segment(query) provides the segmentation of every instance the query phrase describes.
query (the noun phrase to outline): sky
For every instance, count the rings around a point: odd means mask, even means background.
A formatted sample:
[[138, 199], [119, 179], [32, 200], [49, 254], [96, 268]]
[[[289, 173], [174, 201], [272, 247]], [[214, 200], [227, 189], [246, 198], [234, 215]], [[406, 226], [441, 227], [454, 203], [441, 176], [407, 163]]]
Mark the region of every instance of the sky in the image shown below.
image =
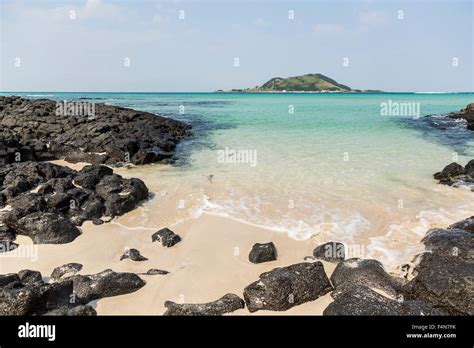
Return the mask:
[[0, 0], [0, 91], [22, 91], [137, 92], [210, 91], [252, 87], [262, 84], [273, 77], [284, 77], [313, 73], [321, 73], [355, 89], [378, 89], [386, 91], [430, 91], [445, 92], [474, 91], [474, 26], [473, 0], [343, 1], [322, 1], [208, 0], [178, 1], [126, 0], [40, 1]]

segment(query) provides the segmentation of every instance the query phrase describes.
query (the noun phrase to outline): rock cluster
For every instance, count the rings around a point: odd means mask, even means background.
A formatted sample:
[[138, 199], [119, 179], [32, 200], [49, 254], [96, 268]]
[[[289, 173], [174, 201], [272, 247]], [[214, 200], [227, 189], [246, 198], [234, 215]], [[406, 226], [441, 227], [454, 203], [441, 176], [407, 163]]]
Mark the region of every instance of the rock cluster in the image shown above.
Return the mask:
[[148, 189], [140, 179], [123, 179], [120, 175], [114, 174], [111, 168], [100, 165], [89, 165], [78, 171], [46, 162], [30, 162], [25, 162], [10, 164], [0, 168], [0, 208], [9, 207], [0, 212], [0, 238], [4, 243], [13, 241], [17, 235], [25, 235], [31, 237], [34, 243], [50, 243], [55, 244], [71, 242], [80, 235], [80, 231], [77, 227], [87, 220], [95, 220], [105, 216], [114, 217], [133, 210], [142, 201], [148, 198]]
[[471, 103], [466, 106], [466, 108], [462, 109], [458, 112], [450, 113], [448, 117], [456, 119], [464, 119], [467, 123], [467, 129], [473, 131], [474, 131], [474, 103]]
[[440, 172], [434, 173], [434, 178], [439, 181], [440, 184], [443, 184], [456, 187], [462, 185], [470, 186], [474, 185], [474, 160], [470, 160], [464, 167], [458, 163], [454, 162], [448, 165]]
[[117, 164], [126, 162], [141, 164], [170, 161], [178, 142], [190, 135], [190, 126], [178, 121], [149, 113], [115, 106], [100, 104], [93, 104], [93, 114], [81, 112], [66, 112], [67, 108], [58, 108], [65, 103], [44, 99], [31, 100], [15, 96], [0, 96], [0, 165], [29, 160], [43, 161], [55, 159], [65, 159], [71, 163], [84, 162], [95, 164]]
[[109, 270], [93, 275], [74, 275], [70, 276], [60, 275], [65, 270], [70, 269], [71, 265], [66, 265], [55, 270], [51, 278], [55, 278], [57, 281], [48, 283], [43, 281], [40, 272], [28, 270], [21, 271], [17, 274], [13, 273], [0, 276], [0, 315], [96, 315], [95, 310], [87, 304], [92, 300], [134, 292], [144, 286], [145, 282], [136, 275], [131, 273], [117, 273]]

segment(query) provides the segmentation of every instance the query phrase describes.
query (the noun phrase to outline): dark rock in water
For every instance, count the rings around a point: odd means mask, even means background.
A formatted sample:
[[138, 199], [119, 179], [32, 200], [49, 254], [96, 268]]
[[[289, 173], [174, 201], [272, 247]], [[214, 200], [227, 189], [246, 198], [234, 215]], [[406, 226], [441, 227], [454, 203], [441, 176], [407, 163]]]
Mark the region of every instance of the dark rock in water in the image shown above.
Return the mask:
[[460, 229], [465, 230], [472, 233], [474, 232], [474, 216], [471, 216], [471, 217], [453, 224], [448, 227], [448, 229]]
[[165, 306], [168, 310], [163, 315], [170, 316], [218, 316], [244, 308], [246, 303], [237, 295], [229, 293], [217, 300], [209, 303], [201, 304], [180, 304], [170, 301], [165, 301]]
[[441, 248], [439, 255], [437, 250], [433, 253], [428, 252], [423, 255], [420, 262], [415, 268], [415, 277], [402, 288], [406, 299], [420, 300], [429, 304], [447, 314], [452, 315], [474, 315], [474, 289], [472, 285], [474, 280], [474, 262], [470, 259], [463, 259], [462, 257], [450, 255], [444, 255]]
[[467, 163], [465, 167], [459, 164], [454, 162], [445, 167], [442, 171], [434, 174], [434, 178], [438, 180], [440, 184], [443, 184], [456, 187], [463, 186], [469, 186], [474, 192], [474, 160], [472, 160]]
[[344, 291], [338, 294], [334, 301], [324, 310], [323, 315], [330, 316], [388, 316], [411, 315], [442, 315], [443, 313], [433, 308], [428, 304], [418, 301], [399, 301], [388, 298], [378, 293], [363, 285], [355, 285], [348, 288]]
[[[177, 143], [190, 135], [190, 126], [181, 122], [149, 113], [115, 106], [100, 104], [86, 104], [92, 108], [88, 112], [69, 116], [66, 103], [43, 99], [31, 100], [13, 96], [9, 97], [0, 96], [0, 164], [7, 164], [19, 161], [45, 161], [64, 158], [70, 162], [85, 162], [95, 164], [116, 164], [130, 161], [138, 164], [163, 161], [172, 156]], [[86, 178], [87, 185], [94, 183]]]
[[161, 242], [163, 246], [167, 247], [171, 247], [181, 241], [181, 240], [180, 236], [169, 229], [168, 228], [164, 228], [152, 234], [152, 242]]
[[148, 270], [145, 274], [146, 275], [165, 275], [169, 273], [168, 271], [156, 269], [152, 269]]
[[253, 263], [260, 263], [265, 262], [272, 261], [277, 259], [277, 251], [275, 246], [272, 241], [268, 243], [258, 243], [254, 244], [250, 252], [249, 257], [249, 261]]
[[386, 273], [381, 263], [375, 260], [367, 259], [361, 259], [353, 258], [340, 262], [335, 269], [331, 276], [331, 282], [336, 289], [341, 286], [348, 287], [356, 285], [361, 285], [382, 290], [391, 296], [397, 297], [401, 289], [401, 285], [398, 280]]
[[51, 276], [51, 280], [56, 281], [62, 280], [75, 275], [76, 274], [83, 268], [83, 265], [78, 263], [69, 263], [55, 268], [52, 273]]
[[459, 119], [463, 119], [466, 121], [468, 130], [474, 130], [474, 106], [473, 108], [474, 103], [471, 103], [467, 105], [465, 109], [462, 109], [458, 112], [451, 113], [448, 115], [450, 118]]
[[38, 212], [27, 215], [11, 225], [10, 226], [19, 234], [29, 236], [35, 244], [59, 244], [71, 242], [81, 234], [78, 228], [71, 223], [70, 220], [60, 215], [52, 213], [42, 213]]
[[321, 262], [308, 263], [304, 262], [285, 267], [277, 268], [261, 274], [260, 279], [249, 285], [244, 290], [244, 297], [247, 307], [251, 313], [259, 310], [264, 310], [283, 311], [300, 304], [314, 300], [332, 290], [332, 287], [327, 277]]
[[440, 181], [440, 183], [444, 183], [448, 184], [452, 182], [452, 179], [458, 176], [463, 175], [465, 174], [465, 170], [463, 166], [455, 162], [453, 162], [445, 167], [442, 171], [434, 174], [435, 179]]
[[463, 259], [467, 261], [468, 260], [474, 261], [474, 237], [473, 233], [462, 229], [453, 228], [447, 229], [432, 229], [428, 231], [422, 241], [426, 248], [426, 250], [434, 252], [438, 255], [451, 256], [455, 256]]
[[50, 316], [94, 316], [98, 315], [94, 308], [89, 305], [79, 305], [69, 309], [67, 308], [63, 308], [54, 310], [47, 313], [45, 313], [45, 315]]
[[31, 270], [23, 270], [18, 273], [18, 274], [20, 281], [24, 284], [32, 284], [38, 282], [43, 282], [41, 273], [37, 271]]
[[97, 299], [131, 293], [136, 291], [145, 285], [145, 281], [135, 274], [131, 273], [116, 273], [109, 269], [97, 274], [91, 275], [76, 275], [67, 279], [72, 279], [74, 286], [74, 292], [76, 296], [76, 304], [84, 304]]
[[129, 259], [130, 259], [133, 261], [144, 261], [149, 259], [147, 258], [142, 256], [138, 250], [136, 249], [129, 249], [125, 251], [125, 253], [121, 256], [120, 260]]
[[345, 248], [345, 244], [338, 242], [327, 242], [315, 248], [313, 252], [313, 256], [317, 259], [321, 259], [325, 261], [336, 263], [344, 260], [346, 255]]

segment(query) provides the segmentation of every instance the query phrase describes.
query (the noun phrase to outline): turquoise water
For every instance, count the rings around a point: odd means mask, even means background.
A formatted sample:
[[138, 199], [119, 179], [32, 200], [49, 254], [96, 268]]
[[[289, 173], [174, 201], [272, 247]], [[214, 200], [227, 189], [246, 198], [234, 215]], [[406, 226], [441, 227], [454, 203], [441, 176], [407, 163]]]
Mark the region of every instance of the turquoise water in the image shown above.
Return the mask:
[[[381, 105], [390, 101], [419, 104], [419, 116], [444, 114], [464, 107], [474, 100], [474, 94], [239, 94], [189, 93], [23, 93], [32, 98], [41, 96], [56, 100], [86, 98], [90, 101], [124, 106], [176, 118], [192, 124], [195, 136], [179, 146], [177, 165], [169, 167], [147, 166], [130, 170], [130, 175], [140, 175], [156, 185], [156, 196], [150, 207], [160, 207], [163, 200], [176, 202], [177, 217], [196, 216], [204, 212], [220, 214], [283, 231], [297, 239], [316, 238], [322, 241], [333, 239], [363, 244], [368, 254], [389, 263], [404, 257], [417, 248], [414, 244], [430, 226], [446, 224], [470, 215], [474, 208], [470, 191], [437, 186], [431, 175], [454, 160], [464, 164], [474, 156], [473, 133], [466, 130], [464, 125], [441, 117], [422, 118], [415, 115], [381, 115]], [[226, 151], [235, 151], [232, 158], [221, 155]], [[239, 157], [240, 163], [232, 162]]]

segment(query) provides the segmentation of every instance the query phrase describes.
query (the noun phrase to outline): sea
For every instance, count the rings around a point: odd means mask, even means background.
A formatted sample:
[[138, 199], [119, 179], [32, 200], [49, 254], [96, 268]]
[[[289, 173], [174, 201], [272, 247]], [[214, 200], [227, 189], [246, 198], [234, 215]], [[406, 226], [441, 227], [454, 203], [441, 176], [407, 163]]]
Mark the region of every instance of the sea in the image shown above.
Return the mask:
[[[360, 256], [377, 258], [388, 267], [412, 260], [413, 255], [420, 251], [420, 241], [429, 228], [443, 227], [474, 214], [473, 192], [467, 187], [455, 188], [437, 184], [432, 175], [453, 161], [464, 165], [474, 157], [474, 132], [468, 131], [465, 122], [446, 117], [449, 112], [457, 111], [474, 101], [474, 93], [372, 93], [357, 94], [335, 93], [98, 93], [40, 93], [25, 92], [0, 94], [81, 102], [110, 104], [145, 111], [191, 124], [193, 136], [178, 146], [173, 165], [156, 164], [130, 168], [126, 175], [141, 177], [154, 188], [153, 197], [142, 213], [144, 225], [152, 215], [164, 213], [171, 224], [183, 219], [196, 218], [205, 213], [221, 215], [284, 233], [295, 239], [313, 239], [317, 242], [338, 241], [359, 247]], [[165, 211], [164, 205], [171, 203], [175, 211]]]

